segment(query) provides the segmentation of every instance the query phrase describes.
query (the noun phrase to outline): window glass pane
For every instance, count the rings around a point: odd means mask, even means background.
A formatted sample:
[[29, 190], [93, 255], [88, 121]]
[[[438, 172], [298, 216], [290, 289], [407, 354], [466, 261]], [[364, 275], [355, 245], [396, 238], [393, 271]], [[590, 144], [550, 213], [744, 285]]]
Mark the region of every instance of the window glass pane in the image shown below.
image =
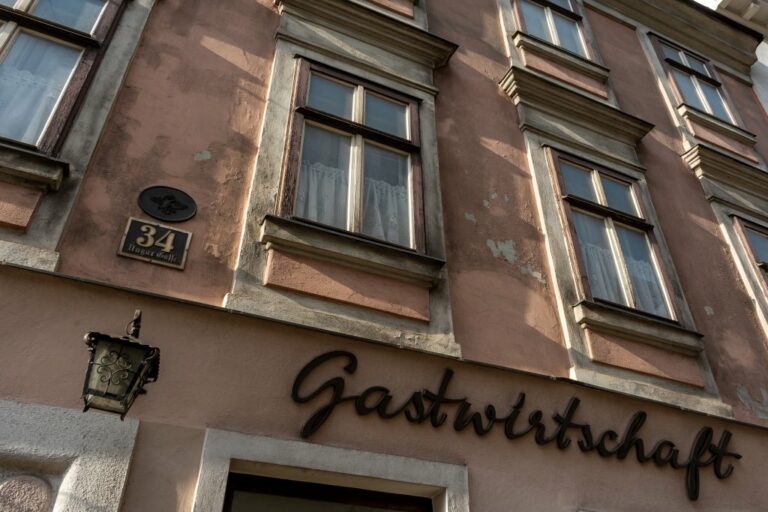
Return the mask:
[[94, 28], [103, 9], [106, 4], [105, 0], [39, 0], [32, 12], [32, 14], [69, 27], [85, 32], [90, 33]]
[[31, 144], [36, 144], [50, 117], [71, 75], [79, 60], [80, 50], [22, 32], [17, 37], [5, 58], [0, 64], [0, 136]]
[[347, 119], [352, 119], [353, 111], [353, 105], [354, 87], [322, 77], [312, 73], [310, 84], [308, 99], [308, 105], [333, 115]]
[[378, 96], [366, 92], [365, 111], [365, 124], [372, 128], [404, 138], [408, 138], [406, 122], [407, 123], [406, 105], [386, 100]]
[[548, 41], [553, 42], [549, 29], [544, 8], [537, 4], [523, 0], [520, 4], [522, 14], [524, 21], [526, 33]]
[[713, 115], [728, 122], [731, 122], [731, 118], [727, 110], [722, 96], [718, 88], [710, 84], [700, 80], [699, 84], [710, 107]]
[[569, 10], [573, 10], [569, 0], [550, 0], [552, 3]]
[[15, 0], [0, 0], [0, 5], [11, 6], [11, 7], [14, 6], [15, 2]]
[[747, 228], [746, 231], [752, 250], [758, 263], [768, 262], [768, 237], [762, 234]]
[[592, 294], [595, 298], [599, 298], [623, 305], [627, 304], [618, 275], [616, 261], [612, 253], [604, 220], [599, 218], [577, 212], [573, 212], [574, 225]]
[[707, 69], [705, 62], [697, 58], [690, 55], [686, 54], [686, 57], [688, 61], [688, 66], [693, 69], [707, 76], [711, 75], [710, 74]]
[[696, 90], [691, 76], [677, 69], [673, 69], [672, 72], [675, 78], [675, 80], [682, 95], [685, 103], [701, 110], [706, 112], [706, 110]]
[[633, 293], [637, 309], [660, 316], [669, 317], [669, 312], [664, 297], [659, 278], [652, 261], [649, 241], [644, 233], [633, 230], [617, 225], [616, 229], [629, 275]]
[[607, 202], [607, 206], [636, 216], [638, 213], [632, 197], [631, 188], [629, 185], [601, 176], [601, 182]]
[[594, 202], [598, 202], [598, 200], [593, 186], [590, 172], [565, 162], [561, 161], [560, 168], [565, 187], [565, 192]]
[[554, 16], [554, 20], [558, 36], [560, 42], [560, 46], [570, 51], [582, 56], [586, 56], [585, 50], [581, 38], [577, 22], [571, 19], [555, 14]]
[[671, 59], [679, 63], [684, 64], [681, 56], [678, 50], [667, 45], [662, 43], [661, 46], [662, 53], [665, 58]]
[[409, 160], [408, 156], [366, 143], [364, 154], [363, 187], [363, 215], [362, 232], [367, 235], [405, 246], [411, 246], [411, 220], [409, 194]]
[[347, 211], [351, 137], [307, 124], [305, 127], [295, 211], [295, 215], [300, 217], [343, 229], [347, 229]]

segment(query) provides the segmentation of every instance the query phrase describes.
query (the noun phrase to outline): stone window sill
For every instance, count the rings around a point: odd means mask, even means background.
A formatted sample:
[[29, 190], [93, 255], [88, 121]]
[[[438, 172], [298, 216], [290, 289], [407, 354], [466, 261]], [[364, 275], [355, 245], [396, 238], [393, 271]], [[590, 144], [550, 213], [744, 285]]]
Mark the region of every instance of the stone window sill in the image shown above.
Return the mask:
[[513, 42], [517, 48], [531, 53], [536, 54], [563, 65], [603, 83], [607, 81], [610, 72], [609, 68], [569, 51], [554, 45], [550, 43], [531, 36], [522, 32], [516, 32], [513, 36]]
[[260, 243], [266, 244], [268, 250], [274, 248], [287, 252], [297, 253], [327, 260], [342, 265], [382, 275], [431, 289], [440, 281], [442, 269], [445, 263], [443, 260], [345, 233], [339, 232], [302, 221], [267, 215], [261, 223]]
[[695, 122], [747, 146], [751, 147], [756, 144], [756, 135], [738, 126], [722, 120], [707, 113], [685, 104], [681, 104], [677, 109], [682, 118], [689, 122]]
[[49, 191], [55, 191], [59, 189], [63, 180], [69, 173], [69, 164], [65, 162], [34, 151], [15, 147], [10, 145], [0, 143], [0, 180]]
[[703, 349], [701, 339], [704, 335], [681, 326], [675, 321], [667, 320], [605, 304], [584, 300], [573, 306], [576, 321], [583, 328], [591, 328], [603, 332], [628, 335], [634, 339], [651, 345], [692, 356], [698, 355]]

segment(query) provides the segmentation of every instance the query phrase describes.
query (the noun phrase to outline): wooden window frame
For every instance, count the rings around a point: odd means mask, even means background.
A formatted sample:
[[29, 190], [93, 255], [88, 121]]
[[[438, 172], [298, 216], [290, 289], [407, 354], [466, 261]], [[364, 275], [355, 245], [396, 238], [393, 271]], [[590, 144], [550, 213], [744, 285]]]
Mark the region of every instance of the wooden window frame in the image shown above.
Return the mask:
[[14, 43], [15, 38], [23, 31], [68, 45], [80, 48], [82, 52], [80, 58], [63, 90], [35, 145], [0, 136], [0, 144], [25, 149], [54, 157], [58, 155], [84, 98], [85, 93], [102, 58], [128, 0], [106, 0], [106, 4], [93, 31], [89, 34], [45, 19], [29, 13], [38, 2], [27, 2], [23, 10], [17, 8], [0, 5], [0, 26], [9, 23], [15, 24], [9, 37], [0, 47], [0, 64]]
[[584, 31], [583, 25], [584, 21], [583, 16], [578, 12], [575, 4], [575, 0], [569, 0], [573, 9], [567, 9], [555, 3], [548, 0], [524, 0], [532, 3], [537, 4], [544, 8], [546, 12], [548, 28], [551, 36], [553, 30], [556, 37], [560, 39], [552, 20], [552, 12], [554, 12], [575, 22], [576, 22], [585, 55], [578, 54], [558, 44], [540, 38], [530, 33], [527, 29], [524, 17], [520, 5], [522, 0], [514, 0], [513, 5], [513, 10], [521, 31], [530, 37], [548, 46], [589, 61], [593, 61], [593, 54]]
[[[289, 128], [288, 145], [282, 173], [277, 215], [301, 221], [370, 241], [421, 253], [425, 252], [425, 235], [423, 201], [423, 193], [419, 114], [419, 100], [306, 58], [297, 58], [297, 70], [292, 101], [293, 114]], [[306, 122], [341, 131], [352, 136], [360, 136], [366, 140], [410, 155], [411, 197], [411, 214], [412, 246], [404, 246], [366, 235], [358, 231], [347, 230], [294, 216], [296, 201], [304, 127]], [[409, 138], [403, 138], [368, 127], [363, 124], [324, 112], [308, 105], [309, 84], [312, 73], [331, 78], [371, 92], [383, 98], [407, 105]], [[361, 209], [363, 202], [359, 199], [348, 207]]]
[[768, 283], [765, 278], [768, 278], [768, 261], [760, 261], [749, 239], [747, 230], [751, 230], [768, 238], [768, 227], [756, 223], [735, 215], [733, 217], [737, 228], [736, 230], [741, 242], [745, 248], [747, 253], [758, 269], [764, 278], [762, 285], [764, 293], [768, 294]]
[[[635, 179], [585, 159], [549, 148], [548, 153], [549, 167], [561, 201], [559, 210], [567, 232], [566, 238], [572, 265], [578, 270], [577, 287], [584, 298], [590, 301], [603, 304], [672, 324], [679, 325], [679, 316], [671, 294], [672, 284], [664, 268], [661, 250], [654, 232], [656, 227], [647, 221], [647, 214], [641, 198], [643, 194]], [[579, 210], [588, 215], [610, 219], [611, 227], [608, 234], [611, 245], [611, 251], [618, 264], [617, 271], [622, 291], [628, 299], [628, 305], [615, 302], [594, 296], [588, 277], [573, 219], [573, 210]], [[649, 245], [653, 263], [670, 317], [661, 316], [645, 311], [633, 306], [635, 300], [628, 272], [624, 263], [624, 256], [618, 244], [613, 223], [617, 223], [644, 233]], [[629, 186], [638, 215], [632, 215], [599, 203], [567, 193], [560, 165], [563, 161], [588, 171], [592, 177], [596, 173]], [[616, 255], [617, 249], [620, 254]]]
[[[735, 111], [727, 95], [717, 72], [709, 59], [670, 41], [655, 35], [651, 35], [651, 42], [661, 63], [667, 79], [672, 86], [673, 92], [679, 105], [684, 105], [698, 112], [735, 126], [740, 127]], [[673, 68], [691, 76], [694, 80], [696, 91], [703, 105], [711, 110], [711, 106], [701, 90], [698, 81], [704, 82], [718, 89], [724, 105], [730, 119], [723, 119], [710, 112], [698, 108], [688, 103], [682, 93], [673, 74]], [[684, 54], [686, 59], [693, 58], [702, 62], [708, 74], [703, 73], [696, 69], [676, 61], [664, 55], [662, 45], [668, 46]]]
[[434, 512], [431, 499], [376, 491], [322, 484], [235, 473], [230, 473], [228, 478], [224, 503], [224, 512], [232, 512], [234, 491], [242, 491], [275, 496], [299, 498], [328, 503], [384, 508], [394, 511], [403, 512]]

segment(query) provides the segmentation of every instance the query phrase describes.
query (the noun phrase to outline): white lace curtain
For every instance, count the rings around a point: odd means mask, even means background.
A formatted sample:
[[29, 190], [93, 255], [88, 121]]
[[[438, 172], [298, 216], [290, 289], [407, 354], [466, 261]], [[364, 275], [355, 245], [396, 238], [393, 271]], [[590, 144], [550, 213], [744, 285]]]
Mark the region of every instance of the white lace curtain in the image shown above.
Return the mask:
[[[298, 194], [296, 205], [296, 215], [305, 218], [343, 229], [347, 229], [348, 171], [327, 166], [320, 163], [309, 163], [305, 161], [300, 168]], [[410, 246], [410, 217], [407, 187], [394, 185], [384, 181], [367, 179], [363, 183], [363, 209], [362, 232], [367, 235], [401, 245]]]
[[7, 56], [0, 65], [0, 136], [31, 144], [35, 144], [47, 122], [70, 75], [78, 61], [80, 52], [73, 48], [66, 46], [22, 32], [15, 40]]
[[[609, 246], [603, 220], [576, 213], [574, 219], [587, 275], [593, 296], [621, 304], [626, 304], [620, 282], [615, 258]], [[625, 233], [622, 245], [624, 260], [631, 283], [633, 297], [637, 309], [661, 316], [669, 316], [666, 304], [656, 271], [651, 262], [645, 234], [638, 234], [633, 237]]]

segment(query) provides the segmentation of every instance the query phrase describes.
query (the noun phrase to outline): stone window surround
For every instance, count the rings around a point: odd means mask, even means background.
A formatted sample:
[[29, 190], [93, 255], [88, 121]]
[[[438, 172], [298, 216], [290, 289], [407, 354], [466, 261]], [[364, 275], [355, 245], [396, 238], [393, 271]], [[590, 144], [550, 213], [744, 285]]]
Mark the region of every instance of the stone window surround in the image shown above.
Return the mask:
[[9, 401], [0, 401], [0, 415], [3, 419], [3, 426], [0, 430], [0, 458], [2, 464], [19, 465], [23, 468], [32, 468], [32, 472], [63, 475], [55, 497], [54, 511], [59, 512], [119, 512], [138, 428], [138, 421], [131, 419], [121, 421], [117, 416], [98, 413], [85, 414], [78, 410]]
[[349, 487], [432, 498], [435, 512], [469, 512], [468, 470], [465, 466], [321, 445], [298, 441], [231, 432], [209, 428], [206, 432], [200, 468], [194, 496], [192, 512], [219, 512], [223, 509], [227, 479], [231, 472]]
[[614, 91], [610, 85], [609, 76], [610, 70], [605, 65], [596, 43], [595, 38], [585, 14], [584, 0], [570, 0], [576, 14], [580, 17], [579, 24], [589, 57], [587, 58], [564, 49], [546, 41], [541, 40], [525, 33], [520, 20], [520, 16], [517, 6], [517, 0], [497, 0], [502, 24], [505, 34], [504, 42], [511, 65], [524, 67], [522, 52], [525, 51], [543, 56], [547, 59], [573, 69], [582, 74], [595, 79], [605, 84], [608, 97], [606, 101], [614, 106], [618, 104]]
[[[723, 84], [711, 59], [692, 51], [669, 38], [647, 31], [645, 35], [654, 51], [655, 59], [661, 67], [664, 79], [659, 83], [664, 83], [667, 87], [672, 106], [684, 118], [690, 117], [705, 122], [708, 126], [723, 134], [736, 138], [744, 139], [753, 146], [755, 135], [745, 130], [743, 122], [727, 89]], [[716, 85], [723, 98], [726, 108], [732, 119], [731, 123], [706, 112], [696, 108], [686, 103], [680, 90], [670, 72], [672, 65], [668, 63], [662, 53], [661, 44], [665, 44], [703, 60], [711, 75], [711, 84]]]
[[[669, 296], [670, 284], [667, 271], [661, 261], [660, 249], [655, 236], [656, 227], [647, 220], [648, 216], [644, 205], [648, 203], [647, 192], [641, 189], [635, 178], [583, 159], [576, 158], [572, 155], [548, 148], [552, 180], [559, 192], [561, 198], [560, 211], [568, 226], [565, 232], [571, 241], [573, 266], [577, 269], [581, 279], [577, 280], [577, 284], [581, 284], [581, 295], [585, 297], [585, 303], [594, 303], [592, 307], [581, 307], [580, 310], [595, 309], [601, 302], [606, 310], [626, 309], [636, 315], [647, 316], [649, 321], [655, 320], [678, 326], [675, 305]], [[652, 261], [656, 263], [655, 269], [669, 315], [667, 318], [644, 312], [629, 305], [625, 306], [604, 301], [593, 296], [579, 247], [581, 243], [578, 239], [573, 222], [573, 209], [604, 219], [608, 218], [612, 219], [611, 223], [617, 223], [643, 233], [646, 240], [649, 245]], [[600, 176], [619, 181], [629, 187], [639, 210], [638, 214], [630, 214], [614, 210], [601, 203], [593, 202], [580, 197], [575, 197], [566, 191], [560, 165], [561, 161], [585, 169], [590, 169], [591, 173], [597, 172]], [[629, 279], [628, 274], [623, 281], [620, 277], [620, 285], [627, 297], [632, 296], [631, 285], [623, 282]], [[692, 349], [699, 346], [691, 340], [683, 345]], [[623, 255], [619, 258], [624, 259], [623, 250], [611, 248], [615, 259], [617, 252]], [[585, 320], [590, 318], [589, 313], [578, 315]]]
[[[254, 174], [257, 178], [252, 184], [232, 291], [224, 299], [225, 307], [282, 321], [310, 326], [324, 331], [454, 356], [460, 356], [460, 348], [454, 338], [445, 266], [445, 249], [438, 169], [435, 100], [436, 89], [432, 83], [432, 69], [446, 63], [455, 46], [427, 33], [374, 13], [346, 1], [330, 0], [329, 8], [317, 13], [317, 4], [309, 0], [281, 0], [279, 25], [270, 87]], [[424, 254], [409, 252], [348, 234], [336, 233], [305, 223], [275, 217], [286, 153], [292, 101], [291, 87], [277, 87], [273, 84], [293, 84], [299, 71], [298, 62], [303, 58], [417, 99], [419, 104], [425, 244]], [[429, 322], [398, 317], [390, 314], [262, 285], [268, 251], [276, 248], [331, 260], [335, 263], [410, 282], [429, 289]], [[381, 25], [381, 29], [358, 32], [367, 18], [369, 26]]]
[[48, 192], [41, 201], [25, 233], [19, 233], [12, 229], [0, 228], [0, 263], [9, 263], [49, 271], [56, 271], [59, 255], [56, 249], [83, 178], [115, 99], [119, 91], [151, 10], [156, 0], [132, 0], [127, 1], [99, 65], [82, 99], [81, 105], [68, 132], [62, 141], [61, 150], [56, 158], [9, 145], [0, 145], [0, 180], [32, 187]]
[[[572, 364], [570, 378], [633, 395], [660, 400], [691, 409], [727, 417], [732, 415], [732, 409], [721, 401], [699, 334], [696, 330], [657, 217], [650, 203], [644, 169], [636, 151], [637, 144], [654, 126], [557, 81], [513, 65], [500, 83], [517, 108], [521, 129], [524, 134], [536, 201], [554, 285], [561, 327]], [[553, 150], [567, 153], [628, 176], [637, 182], [638, 196], [649, 223], [657, 227], [656, 235], [661, 263], [668, 273], [670, 299], [677, 314], [677, 323], [668, 322], [624, 309], [611, 307], [584, 300], [577, 285], [579, 272], [573, 265], [565, 234], [567, 227], [559, 211], [561, 199], [555, 187], [549, 154]], [[704, 379], [704, 389], [698, 389], [669, 380], [595, 363], [589, 355], [588, 329], [630, 336], [634, 339], [697, 359]]]

